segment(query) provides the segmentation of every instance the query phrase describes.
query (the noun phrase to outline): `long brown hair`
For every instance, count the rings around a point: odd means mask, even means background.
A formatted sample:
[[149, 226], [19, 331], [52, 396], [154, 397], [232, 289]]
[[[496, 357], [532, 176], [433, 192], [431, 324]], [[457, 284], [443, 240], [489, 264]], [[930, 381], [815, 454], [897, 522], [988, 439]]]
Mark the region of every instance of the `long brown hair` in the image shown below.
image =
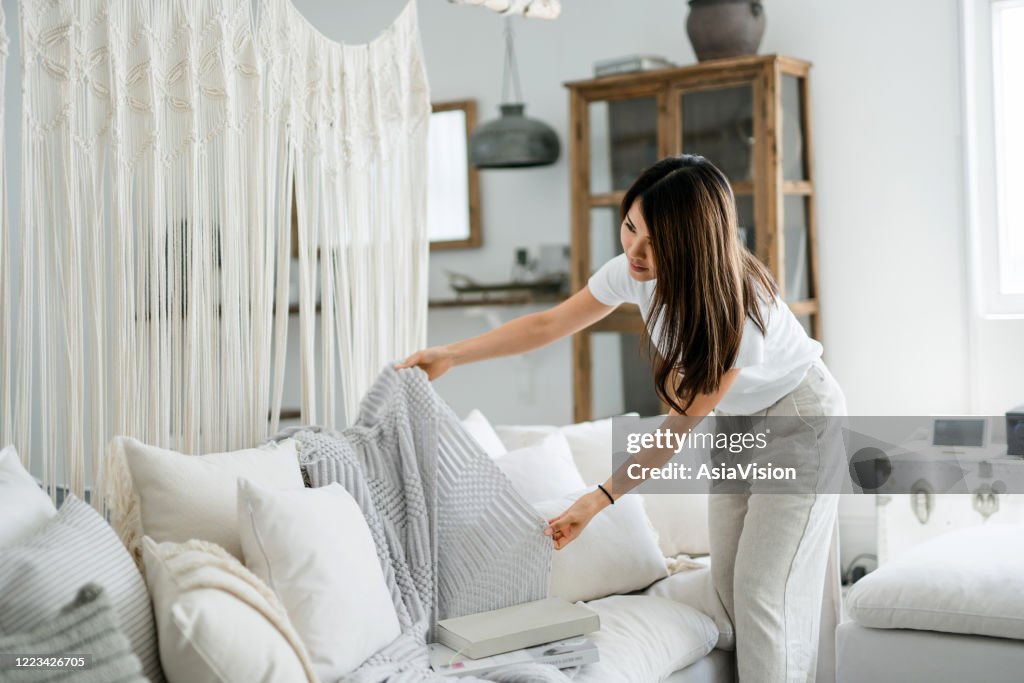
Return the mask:
[[627, 191], [619, 208], [623, 221], [636, 200], [648, 228], [655, 265], [656, 282], [648, 323], [648, 332], [660, 326], [660, 339], [655, 341], [654, 368], [656, 390], [662, 400], [681, 414], [686, 412], [698, 394], [716, 392], [723, 376], [736, 360], [747, 315], [764, 335], [767, 323], [760, 310], [759, 301], [770, 302], [779, 291], [769, 271], [739, 242], [733, 192], [726, 176], [703, 156], [681, 155], [666, 158], [645, 170]]

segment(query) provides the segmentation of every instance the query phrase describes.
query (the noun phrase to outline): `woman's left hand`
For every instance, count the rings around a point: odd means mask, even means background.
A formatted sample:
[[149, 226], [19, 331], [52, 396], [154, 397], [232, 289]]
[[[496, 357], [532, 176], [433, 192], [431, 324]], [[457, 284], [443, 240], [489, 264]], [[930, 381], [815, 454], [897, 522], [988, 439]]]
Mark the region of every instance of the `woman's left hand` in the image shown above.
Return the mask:
[[548, 525], [544, 530], [545, 535], [550, 536], [553, 541], [555, 549], [560, 550], [577, 538], [589, 522], [604, 506], [600, 500], [591, 492], [581, 497], [563, 513], [549, 520]]

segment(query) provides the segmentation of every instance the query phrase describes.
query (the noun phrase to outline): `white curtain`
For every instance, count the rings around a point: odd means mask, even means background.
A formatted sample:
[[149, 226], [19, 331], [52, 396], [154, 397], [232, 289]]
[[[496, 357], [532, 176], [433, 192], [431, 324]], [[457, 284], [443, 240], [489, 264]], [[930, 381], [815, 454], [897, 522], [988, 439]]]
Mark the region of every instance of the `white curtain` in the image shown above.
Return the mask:
[[[276, 168], [293, 170], [298, 234], [300, 318], [302, 357], [302, 421], [333, 427], [341, 398], [349, 421], [355, 417], [360, 399], [383, 366], [425, 344], [428, 240], [426, 232], [426, 152], [430, 99], [418, 36], [415, 0], [409, 3], [390, 27], [367, 45], [351, 46], [331, 42], [310, 25], [287, 0], [263, 0], [257, 39], [267, 62], [268, 138], [275, 143]], [[292, 190], [291, 177], [275, 183], [278, 205], [287, 206]], [[275, 390], [280, 395], [280, 362]]]
[[[379, 367], [425, 342], [425, 134], [429, 103], [413, 3], [383, 35], [368, 46], [343, 46], [326, 41], [285, 0], [265, 2], [257, 42], [248, 0], [22, 0], [20, 8], [24, 75], [20, 284], [17, 290], [17, 337], [0, 349], [14, 352], [0, 371], [4, 437], [26, 454], [41, 454], [43, 478], [78, 493], [100, 476], [101, 456], [111, 435], [123, 434], [193, 453], [250, 446], [278, 427], [286, 356], [292, 188], [298, 217], [303, 418], [331, 426], [338, 394], [351, 414]], [[2, 296], [12, 296], [7, 280], [11, 255], [4, 230]]]

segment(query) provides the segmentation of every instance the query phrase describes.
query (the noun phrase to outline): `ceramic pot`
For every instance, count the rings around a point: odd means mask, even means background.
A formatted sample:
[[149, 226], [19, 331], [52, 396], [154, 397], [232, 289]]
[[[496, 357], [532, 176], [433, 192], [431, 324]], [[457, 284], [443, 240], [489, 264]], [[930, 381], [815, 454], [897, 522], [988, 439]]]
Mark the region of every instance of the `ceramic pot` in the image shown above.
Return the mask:
[[690, 10], [686, 25], [689, 38], [699, 61], [756, 54], [765, 30], [766, 20], [763, 5], [759, 0], [689, 0]]

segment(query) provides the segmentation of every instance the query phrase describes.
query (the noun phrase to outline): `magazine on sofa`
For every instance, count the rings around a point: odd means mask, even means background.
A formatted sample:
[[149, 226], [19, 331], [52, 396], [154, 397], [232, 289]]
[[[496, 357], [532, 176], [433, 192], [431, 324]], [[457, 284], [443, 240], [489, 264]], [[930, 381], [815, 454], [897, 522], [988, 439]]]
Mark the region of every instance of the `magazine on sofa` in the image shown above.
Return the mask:
[[457, 677], [471, 675], [483, 675], [513, 664], [532, 663], [550, 664], [560, 668], [572, 667], [597, 662], [599, 658], [599, 652], [595, 643], [585, 637], [581, 636], [478, 659], [470, 659], [446, 646], [439, 643], [433, 643], [428, 646], [431, 667], [435, 672], [447, 676]]

